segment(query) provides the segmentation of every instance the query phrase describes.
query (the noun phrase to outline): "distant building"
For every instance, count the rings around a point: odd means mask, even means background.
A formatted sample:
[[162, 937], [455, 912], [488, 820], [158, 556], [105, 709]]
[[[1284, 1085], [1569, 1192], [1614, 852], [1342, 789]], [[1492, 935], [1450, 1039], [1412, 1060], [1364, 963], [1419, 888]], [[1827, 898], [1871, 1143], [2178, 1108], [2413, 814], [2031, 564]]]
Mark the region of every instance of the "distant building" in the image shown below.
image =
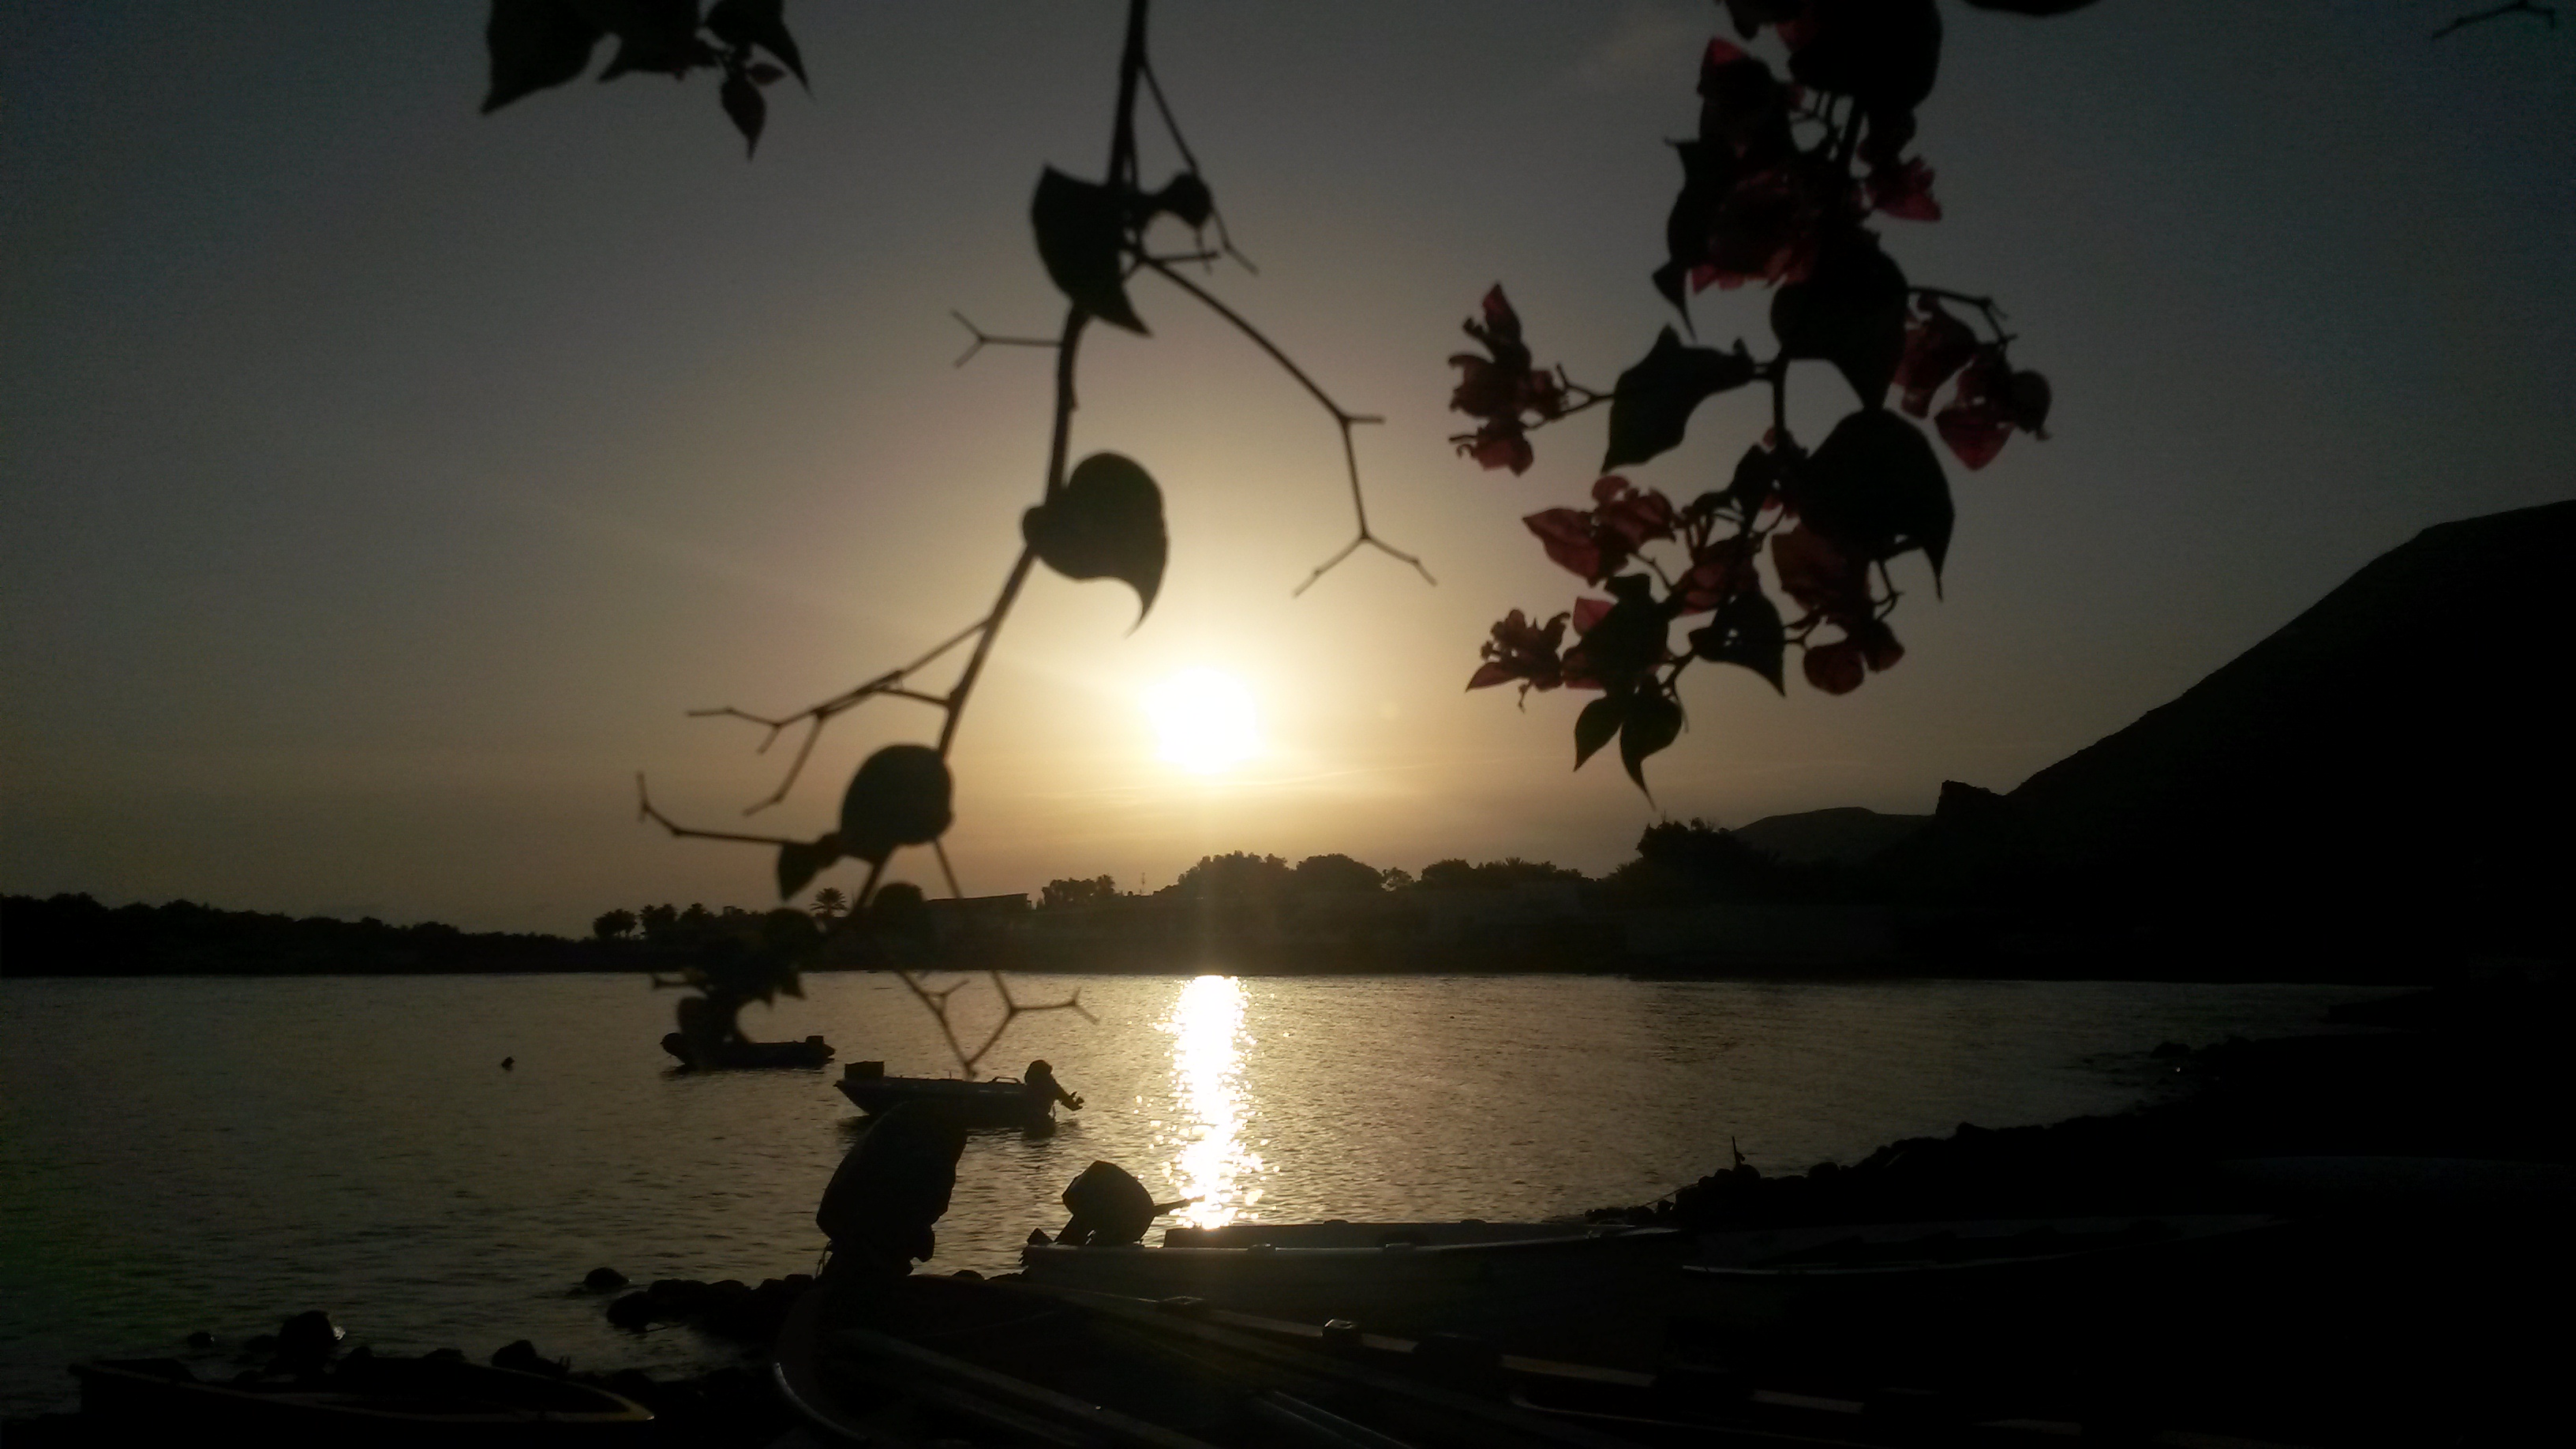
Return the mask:
[[935, 940], [941, 947], [1014, 938], [1027, 933], [1033, 914], [1032, 902], [1026, 893], [976, 897], [928, 899], [923, 903]]

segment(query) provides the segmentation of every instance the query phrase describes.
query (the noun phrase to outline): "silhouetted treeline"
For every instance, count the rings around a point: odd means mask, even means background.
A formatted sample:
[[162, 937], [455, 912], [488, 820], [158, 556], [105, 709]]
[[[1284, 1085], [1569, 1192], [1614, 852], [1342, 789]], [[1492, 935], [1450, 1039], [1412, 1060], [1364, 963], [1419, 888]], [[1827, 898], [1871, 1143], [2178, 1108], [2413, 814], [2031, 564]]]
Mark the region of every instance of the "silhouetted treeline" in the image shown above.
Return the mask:
[[0, 896], [0, 974], [11, 976], [118, 976], [170, 974], [275, 975], [593, 971], [628, 967], [629, 963], [590, 944], [536, 933], [469, 933], [439, 922], [397, 927], [371, 918], [355, 921], [219, 909], [187, 901], [109, 908], [83, 893], [48, 897]]

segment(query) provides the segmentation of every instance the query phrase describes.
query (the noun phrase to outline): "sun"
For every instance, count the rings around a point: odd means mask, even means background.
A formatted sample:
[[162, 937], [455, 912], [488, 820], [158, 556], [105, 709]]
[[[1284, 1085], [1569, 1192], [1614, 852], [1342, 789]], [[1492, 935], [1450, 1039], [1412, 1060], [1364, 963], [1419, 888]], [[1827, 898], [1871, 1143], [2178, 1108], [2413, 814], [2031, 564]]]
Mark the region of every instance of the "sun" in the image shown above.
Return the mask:
[[1195, 667], [1173, 675], [1148, 689], [1143, 706], [1157, 736], [1158, 757], [1194, 774], [1220, 774], [1243, 763], [1259, 751], [1252, 692], [1239, 677], [1212, 668]]

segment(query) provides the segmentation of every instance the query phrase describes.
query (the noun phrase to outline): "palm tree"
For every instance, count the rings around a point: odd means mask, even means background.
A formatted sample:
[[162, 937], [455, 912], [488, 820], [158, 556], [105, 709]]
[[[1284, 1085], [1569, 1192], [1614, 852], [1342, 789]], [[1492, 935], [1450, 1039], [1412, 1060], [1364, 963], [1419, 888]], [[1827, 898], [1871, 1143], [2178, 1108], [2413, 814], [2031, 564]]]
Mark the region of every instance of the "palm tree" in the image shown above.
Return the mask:
[[828, 922], [846, 914], [849, 908], [846, 896], [837, 888], [827, 886], [816, 892], [810, 907], [811, 914], [818, 920]]

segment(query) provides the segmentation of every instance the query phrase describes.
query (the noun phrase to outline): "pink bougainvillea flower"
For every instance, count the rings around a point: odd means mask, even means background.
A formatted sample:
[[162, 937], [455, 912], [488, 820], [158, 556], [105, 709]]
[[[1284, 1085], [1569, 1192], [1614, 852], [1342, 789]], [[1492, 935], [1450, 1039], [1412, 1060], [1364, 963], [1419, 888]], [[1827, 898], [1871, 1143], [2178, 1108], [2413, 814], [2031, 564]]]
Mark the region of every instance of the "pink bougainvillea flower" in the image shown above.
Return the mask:
[[1842, 549], [1811, 526], [1772, 534], [1771, 546], [1772, 562], [1780, 588], [1812, 616], [1844, 623], [1869, 617], [1872, 609], [1865, 560]]
[[1670, 503], [1659, 491], [1634, 489], [1619, 475], [1608, 475], [1594, 483], [1592, 493], [1598, 505], [1592, 516], [1597, 534], [1616, 540], [1627, 553], [1632, 553], [1650, 541], [1673, 538], [1677, 514]]
[[1524, 525], [1539, 538], [1548, 557], [1589, 583], [1604, 577], [1602, 550], [1594, 540], [1591, 514], [1571, 508], [1555, 508], [1524, 517]]
[[1893, 380], [1901, 391], [1900, 408], [1917, 418], [1925, 416], [1934, 393], [1976, 355], [1977, 347], [1972, 330], [1934, 302], [1926, 302], [1924, 311], [1909, 319], [1903, 351]]
[[1993, 460], [2016, 427], [2045, 439], [2045, 424], [2051, 401], [2051, 388], [2039, 373], [2012, 371], [1999, 344], [1980, 346], [1974, 359], [1961, 371], [1953, 403], [1934, 417], [1942, 438], [1964, 465], [1975, 471]]
[[1754, 563], [1756, 544], [1751, 536], [1737, 535], [1711, 541], [1693, 555], [1692, 565], [1675, 584], [1673, 594], [1680, 602], [1680, 614], [1703, 613], [1760, 586]]
[[1507, 467], [1516, 474], [1526, 471], [1535, 457], [1524, 435], [1528, 415], [1544, 422], [1563, 413], [1564, 384], [1552, 374], [1533, 369], [1531, 355], [1521, 336], [1521, 323], [1498, 284], [1481, 299], [1481, 317], [1467, 319], [1463, 329], [1491, 355], [1453, 354], [1448, 361], [1462, 371], [1449, 406], [1481, 422], [1476, 432], [1452, 437], [1459, 451], [1489, 469]]
[[1897, 218], [1930, 222], [1942, 219], [1942, 208], [1930, 191], [1935, 175], [1924, 161], [1915, 157], [1895, 166], [1873, 168], [1867, 175], [1866, 190], [1870, 204], [1880, 213]]
[[1866, 668], [1860, 644], [1850, 638], [1808, 647], [1802, 661], [1803, 672], [1811, 686], [1829, 695], [1842, 695], [1857, 689], [1864, 680]]
[[1560, 651], [1569, 615], [1560, 613], [1543, 626], [1531, 624], [1517, 608], [1492, 627], [1490, 640], [1480, 648], [1484, 660], [1466, 687], [1472, 690], [1520, 679], [1524, 696], [1530, 689], [1553, 690], [1565, 682]]

